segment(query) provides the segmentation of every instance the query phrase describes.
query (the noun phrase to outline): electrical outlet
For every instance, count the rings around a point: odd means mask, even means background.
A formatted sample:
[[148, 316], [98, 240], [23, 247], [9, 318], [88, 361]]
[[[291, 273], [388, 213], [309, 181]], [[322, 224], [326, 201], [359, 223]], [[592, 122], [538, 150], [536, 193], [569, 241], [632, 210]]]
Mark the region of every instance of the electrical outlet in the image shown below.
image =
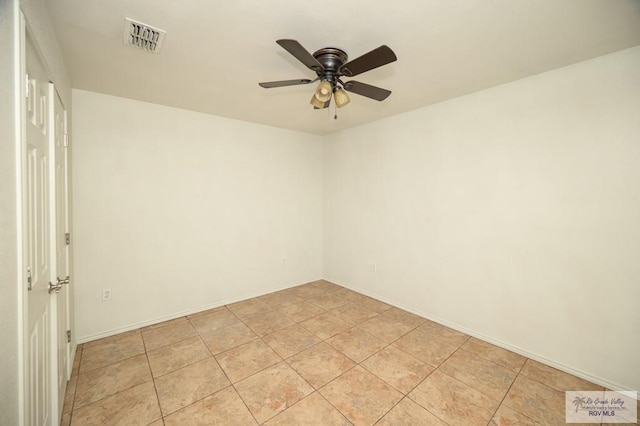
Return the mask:
[[282, 257], [281, 261], [282, 263], [283, 268], [286, 264], [286, 257]]
[[111, 289], [103, 289], [102, 292], [102, 301], [110, 301], [112, 296]]
[[376, 272], [377, 270], [377, 265], [376, 263], [372, 263], [371, 268], [373, 272]]

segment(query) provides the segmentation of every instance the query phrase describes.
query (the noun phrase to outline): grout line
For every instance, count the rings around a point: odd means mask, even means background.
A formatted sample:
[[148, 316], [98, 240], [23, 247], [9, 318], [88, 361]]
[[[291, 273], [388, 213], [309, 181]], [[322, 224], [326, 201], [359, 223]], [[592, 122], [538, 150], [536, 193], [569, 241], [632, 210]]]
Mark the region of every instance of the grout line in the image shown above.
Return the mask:
[[184, 410], [194, 405], [199, 402], [203, 401], [205, 399], [225, 390], [233, 387], [231, 383], [219, 389], [214, 392], [203, 397], [184, 406], [178, 409], [167, 414], [162, 416], [163, 422], [164, 424], [164, 419], [167, 417], [171, 416], [174, 414]]
[[322, 398], [332, 407], [341, 415], [351, 423], [351, 420], [341, 411], [330, 401], [319, 392], [319, 390], [316, 390], [316, 391], [321, 398]]
[[[404, 316], [397, 314], [395, 315], [391, 313], [393, 309], [398, 309], [403, 312], [405, 311], [387, 304], [388, 308], [378, 312], [366, 307], [365, 298], [358, 302], [333, 293], [343, 290], [350, 292], [358, 293], [346, 288], [338, 286], [328, 289], [323, 285], [321, 281], [305, 284], [322, 291], [323, 294], [306, 295], [303, 297], [291, 291], [298, 286], [268, 294], [287, 292], [301, 301], [281, 306], [260, 300], [269, 294], [234, 303], [236, 305], [255, 300], [267, 307], [266, 311], [261, 310], [249, 314], [237, 314], [226, 305], [217, 308], [212, 314], [225, 310], [237, 318], [238, 322], [211, 330], [206, 333], [200, 333], [195, 327], [190, 316], [179, 317], [186, 319], [195, 332], [195, 336], [182, 337], [178, 340], [148, 351], [142, 328], [122, 333], [129, 335], [139, 334], [143, 344], [144, 352], [151, 375], [162, 422], [164, 423], [164, 418], [188, 407], [230, 387], [240, 399], [256, 422], [258, 423], [257, 419], [251, 411], [245, 401], [239, 393], [236, 385], [241, 382], [281, 363], [291, 369], [307, 383], [313, 391], [265, 421], [269, 421], [295, 406], [305, 399], [316, 393], [342, 416], [348, 419], [341, 411], [322, 395], [321, 390], [346, 374], [359, 366], [364, 370], [400, 393], [402, 397], [375, 422], [377, 424], [406, 398], [420, 406], [434, 416], [438, 417], [409, 397], [409, 395], [435, 372], [440, 369], [447, 361], [460, 351], [467, 352], [471, 355], [490, 363], [497, 367], [511, 372], [515, 371], [471, 351], [463, 347], [471, 340], [470, 335], [452, 352], [428, 374], [414, 386], [406, 392], [400, 391], [363, 365], [366, 361], [385, 350], [404, 337], [426, 324], [427, 319], [415, 325], [405, 323], [397, 318]], [[177, 410], [164, 416], [161, 407], [155, 380], [204, 360], [199, 360], [157, 377], [153, 377], [153, 373], [150, 368], [149, 353], [197, 336], [205, 346], [211, 357], [215, 360], [217, 367], [221, 370], [229, 384], [224, 387]], [[305, 327], [302, 323], [327, 314], [333, 314], [333, 318], [337, 319], [349, 326], [349, 327], [325, 338], [319, 338], [320, 341], [285, 358], [278, 353], [265, 341], [265, 337], [272, 335], [295, 325], [299, 326], [308, 333], [318, 338], [314, 332]], [[290, 363], [292, 358], [321, 344], [324, 343], [334, 351], [352, 361], [354, 365], [350, 367], [317, 389], [303, 377]], [[216, 356], [236, 349], [244, 345], [256, 342], [257, 339], [277, 356], [278, 361], [255, 372], [233, 383], [219, 361]], [[358, 330], [382, 342], [383, 346], [359, 362], [353, 359], [339, 349], [331, 345], [328, 341], [339, 335], [352, 330]], [[238, 344], [214, 355], [210, 347], [204, 342], [203, 335], [214, 331], [223, 330], [237, 324], [242, 324], [254, 334], [255, 338], [247, 342]], [[388, 342], [359, 327], [368, 321], [384, 316], [396, 323], [411, 327], [408, 331]], [[260, 335], [249, 326], [253, 319], [258, 317], [266, 313], [277, 313], [292, 323], [263, 335]], [[335, 315], [336, 310], [349, 305], [359, 307], [375, 315], [354, 324], [349, 321], [345, 321]], [[281, 310], [287, 307], [303, 303], [311, 305], [323, 311], [300, 321], [285, 314]], [[521, 375], [553, 390], [559, 391], [551, 386], [529, 377], [522, 373], [526, 364], [531, 359], [524, 357], [525, 361], [519, 368], [514, 379], [498, 404], [489, 421], [496, 415], [516, 381]], [[315, 304], [310, 300], [329, 296], [338, 297], [344, 300], [344, 304], [327, 309]], [[80, 350], [76, 386], [69, 414], [71, 419], [75, 410], [75, 404], [78, 391], [78, 383], [80, 375], [80, 368], [86, 360], [83, 355], [86, 346], [82, 345]], [[428, 329], [420, 329], [432, 339], [450, 346], [455, 346], [450, 343], [441, 339], [439, 335], [431, 333]], [[393, 348], [429, 367], [434, 366], [393, 345]], [[140, 355], [136, 354], [106, 365], [83, 372], [83, 375], [101, 368], [107, 367]], [[112, 339], [89, 347], [97, 347], [107, 343], [116, 342], [127, 336], [116, 338], [110, 336], [103, 339]], [[160, 325], [152, 329], [146, 329], [145, 334], [157, 330], [162, 330], [171, 324]], [[139, 385], [139, 384], [127, 389], [123, 389], [104, 398], [109, 397]], [[175, 322], [178, 318], [166, 321], [166, 323]], [[383, 303], [367, 296], [363, 296], [371, 300]], [[519, 413], [530, 419], [529, 416], [516, 410]], [[477, 391], [474, 387], [461, 382], [473, 389]], [[412, 317], [408, 317], [406, 322], [410, 322]], [[191, 314], [196, 318], [201, 315]], [[93, 404], [99, 401], [95, 401], [84, 406]], [[451, 378], [451, 376], [442, 371], [441, 372]], [[508, 352], [513, 353], [511, 350], [503, 349]], [[239, 316], [243, 315], [244, 319]], [[410, 314], [419, 317], [418, 315]], [[453, 377], [454, 380], [459, 380]]]
[[145, 346], [145, 356], [147, 361], [147, 365], [149, 369], [149, 371], [151, 375], [151, 380], [153, 384], [155, 394], [158, 405], [158, 407], [160, 414], [160, 418], [164, 425], [164, 414], [162, 410], [162, 406], [160, 402], [155, 380], [151, 366], [148, 354], [148, 353]]
[[236, 394], [237, 396], [246, 408], [249, 413], [257, 424], [259, 425], [260, 423], [252, 412], [247, 404], [240, 394], [235, 386], [236, 385], [232, 383], [231, 386]]

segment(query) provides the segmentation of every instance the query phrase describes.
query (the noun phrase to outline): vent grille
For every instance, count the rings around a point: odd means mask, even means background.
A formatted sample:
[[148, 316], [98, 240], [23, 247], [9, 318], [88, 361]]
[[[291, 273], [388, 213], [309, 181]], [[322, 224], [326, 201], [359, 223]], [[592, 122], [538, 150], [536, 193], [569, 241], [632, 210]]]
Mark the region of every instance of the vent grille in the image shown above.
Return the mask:
[[159, 53], [166, 32], [164, 31], [125, 17], [124, 39], [124, 43], [133, 47], [138, 48], [151, 53]]

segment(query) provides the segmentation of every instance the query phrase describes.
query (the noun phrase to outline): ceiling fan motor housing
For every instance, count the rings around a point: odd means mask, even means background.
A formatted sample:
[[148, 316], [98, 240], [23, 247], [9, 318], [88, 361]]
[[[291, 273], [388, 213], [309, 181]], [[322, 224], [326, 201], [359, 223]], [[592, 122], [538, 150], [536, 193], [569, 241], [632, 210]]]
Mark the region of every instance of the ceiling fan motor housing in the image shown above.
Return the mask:
[[317, 75], [323, 80], [329, 81], [334, 86], [335, 86], [341, 74], [340, 74], [339, 70], [342, 65], [347, 62], [348, 56], [346, 52], [337, 48], [325, 48], [315, 51], [313, 55], [319, 63], [323, 65], [324, 69], [323, 71], [317, 71]]

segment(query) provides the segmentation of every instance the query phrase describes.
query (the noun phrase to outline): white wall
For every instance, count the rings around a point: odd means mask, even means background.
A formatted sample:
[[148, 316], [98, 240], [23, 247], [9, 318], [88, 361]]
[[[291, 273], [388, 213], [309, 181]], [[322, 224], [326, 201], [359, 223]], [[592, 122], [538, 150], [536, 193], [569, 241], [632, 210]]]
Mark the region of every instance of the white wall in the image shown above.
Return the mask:
[[640, 48], [637, 47], [330, 135], [324, 144], [324, 278], [358, 289], [385, 300], [556, 365], [594, 380], [640, 390], [640, 183]]
[[[322, 138], [316, 136], [78, 90], [73, 90], [74, 113], [73, 138], [75, 255], [77, 335], [84, 340], [152, 321], [262, 294], [320, 278], [322, 274]], [[112, 301], [101, 302], [101, 290], [112, 289]]]

